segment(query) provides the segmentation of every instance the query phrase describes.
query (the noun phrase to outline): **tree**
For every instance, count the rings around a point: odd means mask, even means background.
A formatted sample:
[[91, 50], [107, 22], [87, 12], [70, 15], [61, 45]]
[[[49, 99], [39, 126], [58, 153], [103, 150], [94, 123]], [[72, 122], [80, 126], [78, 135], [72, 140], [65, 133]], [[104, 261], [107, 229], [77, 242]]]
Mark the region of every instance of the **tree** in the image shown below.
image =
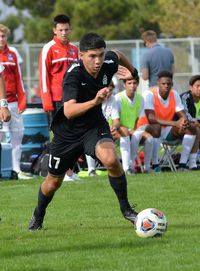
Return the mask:
[[191, 36], [195, 37], [199, 36], [200, 30], [200, 1], [196, 0], [167, 0], [169, 1], [163, 0], [158, 0], [158, 4], [160, 5], [160, 12], [158, 16], [158, 19], [160, 27], [162, 31], [163, 32], [167, 34], [171, 34], [175, 37], [184, 37]]
[[24, 28], [25, 30], [25, 37], [26, 41], [31, 43], [40, 42], [46, 42], [52, 35], [52, 20], [55, 15], [62, 13], [69, 15], [71, 19], [73, 28], [71, 39], [77, 42], [83, 34], [90, 31], [95, 31], [102, 35], [106, 40], [115, 39], [130, 39], [139, 38], [142, 30], [150, 27], [159, 32], [159, 25], [156, 21], [155, 17], [151, 14], [157, 14], [157, 0], [114, 0], [110, 1], [106, 0], [67, 0], [37, 0], [33, 1], [25, 0], [7, 0], [10, 4], [14, 4], [19, 9], [27, 9], [31, 16], [25, 18]]

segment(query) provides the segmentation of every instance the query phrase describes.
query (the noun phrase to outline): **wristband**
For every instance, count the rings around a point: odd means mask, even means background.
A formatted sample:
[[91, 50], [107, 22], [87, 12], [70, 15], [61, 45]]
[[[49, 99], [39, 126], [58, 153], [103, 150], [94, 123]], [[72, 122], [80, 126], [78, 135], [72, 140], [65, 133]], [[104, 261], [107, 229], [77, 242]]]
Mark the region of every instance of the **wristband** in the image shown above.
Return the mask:
[[6, 99], [0, 99], [0, 108], [7, 108], [8, 107], [8, 103]]

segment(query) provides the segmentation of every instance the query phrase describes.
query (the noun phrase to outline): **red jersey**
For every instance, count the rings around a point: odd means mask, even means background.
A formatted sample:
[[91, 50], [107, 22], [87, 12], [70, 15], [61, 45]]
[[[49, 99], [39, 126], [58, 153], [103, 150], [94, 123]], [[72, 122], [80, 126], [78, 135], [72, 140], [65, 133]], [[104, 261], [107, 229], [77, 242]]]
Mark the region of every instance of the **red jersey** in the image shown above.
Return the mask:
[[44, 111], [54, 111], [53, 102], [62, 100], [62, 83], [64, 75], [68, 67], [79, 58], [78, 47], [73, 44], [69, 42], [65, 45], [60, 42], [55, 36], [51, 41], [44, 46], [41, 52], [39, 61], [40, 81], [40, 85], [41, 97]]
[[3, 51], [0, 52], [0, 61], [3, 65], [5, 68], [3, 72], [2, 73], [4, 77], [5, 81], [6, 91], [6, 97], [8, 102], [13, 102], [18, 101], [18, 106], [19, 110], [25, 110], [26, 108], [26, 96], [22, 81], [21, 72], [17, 59], [16, 55], [14, 51], [10, 50], [8, 46], [6, 46]]

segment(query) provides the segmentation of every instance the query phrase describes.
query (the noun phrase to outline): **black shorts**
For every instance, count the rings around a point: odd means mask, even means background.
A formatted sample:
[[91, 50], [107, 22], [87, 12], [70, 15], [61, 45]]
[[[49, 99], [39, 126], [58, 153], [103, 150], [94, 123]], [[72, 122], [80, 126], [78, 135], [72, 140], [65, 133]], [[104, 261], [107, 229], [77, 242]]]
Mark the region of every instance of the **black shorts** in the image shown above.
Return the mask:
[[93, 157], [96, 158], [95, 153], [95, 149], [97, 144], [102, 141], [113, 141], [110, 132], [109, 126], [106, 123], [99, 126], [90, 129], [81, 136], [72, 142], [66, 142], [61, 138], [55, 135], [50, 145], [49, 166], [49, 173], [52, 175], [59, 176], [64, 175], [69, 168], [73, 169], [73, 168], [77, 161], [80, 156], [84, 153]]

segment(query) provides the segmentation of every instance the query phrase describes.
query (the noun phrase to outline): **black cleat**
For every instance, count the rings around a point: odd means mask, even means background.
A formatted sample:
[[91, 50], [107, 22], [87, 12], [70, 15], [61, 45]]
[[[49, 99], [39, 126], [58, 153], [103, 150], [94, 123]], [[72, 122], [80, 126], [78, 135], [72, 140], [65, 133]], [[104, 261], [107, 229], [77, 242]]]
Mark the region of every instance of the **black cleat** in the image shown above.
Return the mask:
[[15, 171], [11, 170], [11, 174], [10, 179], [13, 180], [18, 180], [18, 173]]
[[121, 213], [123, 214], [123, 215], [125, 219], [126, 219], [130, 221], [134, 224], [136, 223], [138, 213], [132, 208], [131, 207]]
[[29, 225], [28, 230], [33, 231], [38, 230], [42, 230], [43, 226], [42, 227], [43, 219], [45, 217], [37, 217], [35, 213], [35, 210], [29, 223]]

